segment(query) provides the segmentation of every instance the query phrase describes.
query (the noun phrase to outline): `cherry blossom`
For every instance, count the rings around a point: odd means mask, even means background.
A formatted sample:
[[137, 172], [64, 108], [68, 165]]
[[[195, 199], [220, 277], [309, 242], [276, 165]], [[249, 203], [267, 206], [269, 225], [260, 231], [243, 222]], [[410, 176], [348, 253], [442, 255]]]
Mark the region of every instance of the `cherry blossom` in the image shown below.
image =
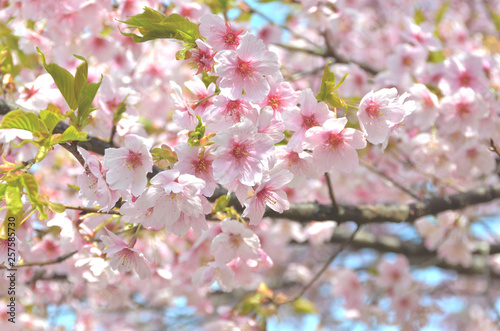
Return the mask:
[[359, 165], [358, 155], [355, 149], [361, 149], [366, 147], [366, 141], [363, 135], [360, 131], [350, 128], [344, 128], [347, 123], [347, 118], [341, 118], [337, 119], [333, 118], [324, 122], [322, 127], [314, 127], [306, 131], [306, 145], [313, 149], [313, 159], [317, 170], [322, 173], [326, 172], [332, 169], [345, 172], [350, 172]]
[[244, 224], [234, 220], [225, 220], [220, 224], [222, 232], [213, 239], [210, 249], [214, 255], [216, 264], [219, 265], [223, 265], [231, 261], [236, 258], [240, 258], [244, 260], [260, 258], [260, 243], [259, 239], [252, 230], [246, 228]]
[[279, 189], [292, 180], [293, 176], [288, 170], [282, 170], [269, 175], [269, 178], [263, 180], [257, 187], [254, 193], [245, 203], [245, 209], [242, 216], [250, 218], [250, 225], [258, 225], [264, 214], [267, 205], [268, 207], [280, 213], [289, 208], [289, 204], [287, 198], [286, 193]]
[[200, 33], [206, 38], [209, 45], [217, 52], [223, 50], [235, 50], [239, 46], [242, 36], [243, 30], [235, 30], [219, 16], [210, 13], [200, 17]]
[[374, 92], [369, 92], [360, 102], [359, 109], [357, 114], [362, 131], [366, 134], [366, 139], [373, 144], [383, 143], [389, 134], [389, 129], [402, 121], [407, 113], [404, 107], [411, 107], [408, 101], [405, 105], [405, 100], [409, 94], [404, 94], [397, 98], [397, 91], [394, 87], [390, 89], [384, 89]]
[[235, 275], [232, 269], [225, 265], [216, 264], [215, 262], [209, 262], [206, 266], [202, 267], [195, 272], [192, 277], [193, 284], [200, 286], [208, 286], [212, 284], [216, 281], [220, 288], [225, 292], [230, 292], [235, 286], [234, 281]]
[[98, 158], [95, 156], [90, 154], [83, 149], [79, 149], [79, 151], [85, 159], [85, 172], [80, 175], [77, 180], [78, 185], [80, 188], [80, 197], [86, 207], [91, 207], [97, 204], [100, 206], [102, 211], [108, 211], [113, 208], [118, 198], [118, 192], [114, 190], [110, 189], [109, 185], [106, 181], [106, 176], [107, 170], [105, 170]]
[[123, 273], [128, 272], [134, 269], [142, 280], [151, 277], [151, 272], [148, 266], [148, 261], [145, 257], [142, 252], [129, 246], [122, 240], [112, 232], [105, 228], [107, 235], [101, 235], [101, 240], [108, 246], [103, 252], [111, 256], [110, 265], [112, 269]]
[[147, 182], [146, 174], [152, 170], [152, 157], [149, 151], [147, 141], [141, 137], [134, 135], [127, 135], [125, 138], [125, 147], [106, 150], [103, 161], [103, 165], [108, 168], [106, 175], [106, 181], [111, 189], [116, 190], [126, 190], [130, 189], [133, 195], [138, 196], [142, 193], [146, 186]]
[[277, 55], [273, 52], [267, 51], [263, 42], [252, 35], [248, 34], [242, 38], [240, 45], [234, 50], [227, 50], [219, 51], [215, 57], [216, 64], [214, 65], [215, 73], [220, 77], [219, 85], [222, 94], [228, 97], [232, 100], [243, 98], [249, 101], [259, 101], [265, 98], [268, 94], [270, 90], [270, 86], [264, 76], [276, 74], [280, 67]]
[[213, 162], [214, 176], [215, 180], [222, 184], [228, 184], [237, 178], [244, 185], [252, 186], [261, 181], [264, 168], [267, 164], [267, 158], [266, 154], [271, 152], [273, 148], [273, 140], [265, 134], [261, 133], [257, 133], [251, 121], [245, 118], [241, 123], [236, 124], [225, 131], [219, 133], [213, 138], [215, 149], [212, 153], [215, 157]]
[[307, 130], [315, 126], [321, 126], [328, 118], [333, 117], [333, 113], [329, 113], [328, 106], [323, 102], [318, 102], [310, 89], [305, 89], [301, 94], [299, 99], [300, 109], [290, 109], [283, 115], [286, 129], [294, 131], [293, 135], [288, 143], [288, 147], [292, 150], [298, 152], [302, 152], [303, 148], [302, 144], [303, 144], [305, 138], [305, 134]]

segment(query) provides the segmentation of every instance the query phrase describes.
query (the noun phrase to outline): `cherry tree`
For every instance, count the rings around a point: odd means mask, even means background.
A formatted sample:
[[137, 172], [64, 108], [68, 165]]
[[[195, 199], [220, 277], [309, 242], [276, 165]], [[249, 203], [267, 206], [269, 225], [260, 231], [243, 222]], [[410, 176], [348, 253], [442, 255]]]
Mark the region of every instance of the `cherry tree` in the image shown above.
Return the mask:
[[500, 5], [495, 1], [288, 0], [284, 1], [161, 1], [157, 0], [69, 1], [3, 0], [0, 7], [0, 117], [0, 221], [0, 329], [5, 330], [125, 330], [204, 329], [208, 330], [323, 329], [354, 328], [367, 331], [391, 326], [397, 329], [498, 330], [500, 324], [499, 295], [500, 263], [499, 200], [500, 120]]

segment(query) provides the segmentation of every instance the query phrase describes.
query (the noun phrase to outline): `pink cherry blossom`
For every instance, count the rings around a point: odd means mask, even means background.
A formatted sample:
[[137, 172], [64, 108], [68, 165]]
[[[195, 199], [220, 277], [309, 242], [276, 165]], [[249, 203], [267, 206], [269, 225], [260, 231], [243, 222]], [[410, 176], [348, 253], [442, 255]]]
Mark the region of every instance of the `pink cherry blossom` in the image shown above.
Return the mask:
[[210, 73], [214, 64], [214, 59], [215, 53], [210, 46], [201, 40], [197, 39], [196, 42], [197, 48], [192, 51], [189, 60], [194, 68], [198, 69], [197, 70], [196, 74], [199, 74], [203, 72]]
[[222, 184], [227, 184], [238, 178], [241, 183], [245, 185], [252, 186], [261, 181], [263, 169], [267, 164], [267, 154], [271, 152], [274, 147], [272, 139], [265, 134], [257, 133], [255, 128], [250, 120], [244, 118], [242, 122], [235, 125], [222, 132], [218, 133], [213, 139], [216, 149], [211, 153], [216, 157], [213, 162], [214, 176], [215, 180]]
[[263, 108], [260, 112], [259, 117], [257, 128], [259, 133], [263, 133], [266, 134], [272, 138], [274, 143], [278, 143], [283, 140], [285, 136], [283, 132], [285, 131], [285, 127], [282, 121], [277, 119], [273, 115], [273, 109], [268, 106]]
[[203, 120], [206, 121], [207, 129], [214, 132], [222, 131], [228, 127], [240, 122], [243, 116], [249, 119], [254, 123], [257, 123], [259, 114], [256, 106], [242, 99], [232, 100], [222, 95], [217, 95], [213, 101], [213, 106], [208, 107]]
[[472, 253], [474, 246], [464, 231], [464, 229], [458, 228], [453, 228], [447, 235], [445, 240], [441, 244], [438, 249], [438, 256], [444, 260], [448, 263], [452, 265], [461, 265], [466, 268], [471, 267], [473, 259]]
[[[211, 83], [207, 88], [202, 80], [196, 75], [193, 80], [188, 81], [184, 84], [188, 90], [190, 92], [195, 95], [195, 100], [192, 100], [192, 106], [189, 108], [193, 109], [193, 113], [197, 115], [203, 115], [205, 111], [208, 107], [212, 105], [212, 99], [208, 98], [213, 95], [216, 89], [215, 84]], [[200, 101], [207, 98], [208, 100]]]
[[285, 210], [289, 209], [289, 204], [286, 193], [281, 188], [292, 180], [293, 176], [288, 170], [282, 170], [274, 173], [268, 178], [263, 180], [257, 187], [254, 193], [245, 203], [245, 209], [242, 216], [250, 218], [250, 225], [258, 225], [265, 213], [266, 205], [280, 214]]
[[384, 260], [379, 264], [377, 269], [378, 273], [377, 284], [382, 287], [387, 288], [402, 290], [406, 289], [410, 284], [411, 280], [408, 260], [403, 255], [399, 255], [396, 260], [392, 263], [386, 260]]
[[486, 146], [475, 141], [470, 141], [466, 143], [457, 151], [454, 159], [457, 165], [457, 175], [464, 177], [469, 176], [474, 173], [473, 170], [478, 170], [482, 174], [491, 174], [496, 168], [496, 163], [494, 154]]
[[219, 16], [209, 13], [200, 18], [200, 34], [206, 38], [209, 45], [217, 52], [223, 50], [235, 50], [240, 43], [241, 37], [243, 30], [235, 30]]
[[235, 286], [235, 274], [233, 270], [224, 264], [220, 265], [210, 261], [207, 265], [202, 267], [195, 272], [192, 277], [192, 281], [194, 285], [199, 286], [208, 286], [212, 284], [216, 281], [223, 292], [228, 292], [232, 291]]
[[119, 197], [118, 192], [111, 189], [106, 181], [106, 171], [97, 157], [89, 154], [86, 150], [79, 148], [79, 151], [85, 160], [85, 172], [78, 176], [77, 181], [80, 190], [79, 195], [86, 207], [94, 207], [96, 204], [100, 206], [102, 211], [108, 211], [113, 208]]
[[285, 128], [288, 130], [295, 131], [288, 143], [288, 148], [299, 153], [303, 151], [303, 143], [305, 138], [305, 134], [307, 130], [315, 126], [320, 126], [329, 118], [334, 116], [334, 112], [330, 113], [325, 102], [318, 102], [310, 89], [305, 89], [301, 94], [299, 99], [300, 109], [290, 109], [283, 114], [283, 118], [285, 123]]
[[461, 54], [445, 61], [446, 70], [442, 79], [439, 83], [439, 87], [445, 95], [451, 95], [463, 88], [469, 88], [479, 93], [484, 93], [488, 91], [489, 87], [489, 81], [485, 73], [482, 60], [477, 56], [466, 54]]
[[200, 147], [192, 147], [185, 143], [181, 143], [174, 148], [178, 158], [178, 163], [177, 161], [173, 169], [177, 169], [183, 173], [190, 174], [202, 179], [205, 181], [205, 186], [200, 192], [206, 196], [211, 196], [216, 188], [217, 184], [213, 177], [213, 172], [212, 163], [214, 158], [209, 149], [204, 150]]
[[332, 169], [349, 173], [359, 165], [358, 155], [355, 149], [361, 149], [366, 147], [366, 141], [362, 133], [358, 130], [350, 128], [344, 128], [347, 123], [347, 117], [337, 119], [331, 118], [325, 122], [322, 127], [313, 127], [306, 132], [306, 142], [309, 147], [313, 148], [313, 157], [315, 166], [318, 171], [322, 173], [326, 172]]
[[363, 97], [360, 103], [357, 115], [359, 120], [362, 131], [366, 134], [366, 139], [373, 144], [379, 144], [385, 142], [390, 132], [390, 128], [399, 123], [403, 120], [406, 114], [404, 102], [408, 94], [404, 94], [398, 98], [396, 88], [390, 89], [384, 89], [374, 92], [372, 91]]
[[277, 163], [276, 167], [289, 170], [294, 176], [291, 182], [287, 184], [290, 187], [297, 187], [304, 183], [309, 177], [315, 177], [316, 173], [313, 166], [312, 159], [312, 155], [309, 153], [304, 151], [300, 153], [295, 152], [290, 150], [285, 146], [277, 146], [276, 149], [275, 154], [277, 158]]
[[259, 259], [261, 247], [259, 239], [253, 231], [247, 228], [244, 224], [234, 220], [226, 220], [220, 223], [222, 232], [213, 239], [210, 249], [214, 255], [217, 265], [223, 265], [231, 261], [236, 258], [240, 258], [244, 260], [253, 259]]
[[142, 280], [151, 277], [151, 272], [148, 266], [148, 262], [143, 253], [138, 250], [131, 247], [116, 235], [112, 232], [105, 228], [107, 235], [101, 235], [100, 239], [102, 240], [104, 244], [108, 246], [103, 252], [111, 256], [110, 265], [112, 269], [124, 273], [128, 272], [134, 269]]
[[480, 94], [476, 93], [473, 89], [467, 87], [465, 88], [460, 88], [455, 94], [444, 97], [441, 101], [441, 116], [438, 120], [442, 127], [440, 128], [447, 133], [452, 133], [465, 128], [469, 128], [473, 131], [477, 130], [480, 119], [481, 119], [489, 115], [488, 110], [484, 105], [483, 99]]
[[184, 237], [191, 227], [195, 233], [199, 235], [208, 228], [204, 215], [211, 211], [211, 207], [205, 197], [201, 195], [201, 191], [205, 186], [205, 181], [189, 174], [180, 174], [179, 170], [174, 169], [172, 170], [162, 171], [151, 179], [151, 184], [140, 196], [135, 202], [128, 202], [121, 207], [120, 211], [125, 221], [141, 223], [144, 226], [153, 230], [159, 230], [164, 227], [169, 231], [180, 237]]
[[226, 50], [218, 52], [215, 58], [216, 63], [214, 69], [220, 80], [219, 85], [222, 94], [233, 100], [243, 98], [249, 101], [256, 101], [263, 100], [268, 94], [270, 90], [270, 86], [264, 76], [276, 74], [280, 67], [277, 55], [273, 52], [267, 51], [263, 42], [252, 35], [249, 34], [242, 38], [240, 44], [235, 51], [231, 50]]
[[309, 241], [312, 245], [317, 246], [321, 245], [331, 240], [332, 237], [337, 226], [337, 222], [331, 221], [324, 222], [312, 222], [306, 226], [305, 231], [307, 237]]
[[125, 147], [117, 148], [112, 148], [106, 149], [103, 162], [103, 165], [109, 169], [106, 174], [106, 181], [111, 189], [116, 190], [126, 190], [130, 189], [133, 195], [138, 196], [142, 193], [146, 186], [147, 180], [146, 174], [152, 170], [152, 157], [147, 145], [147, 141], [143, 138], [135, 135], [127, 135], [125, 138]]
[[298, 92], [295, 91], [290, 83], [284, 82], [281, 74], [279, 71], [275, 74], [266, 76], [266, 80], [268, 81], [270, 86], [270, 90], [267, 96], [263, 101], [259, 102], [259, 105], [262, 107], [268, 106], [272, 108], [275, 116], [279, 119], [281, 119], [281, 115], [284, 111], [295, 108], [297, 106], [298, 96]]

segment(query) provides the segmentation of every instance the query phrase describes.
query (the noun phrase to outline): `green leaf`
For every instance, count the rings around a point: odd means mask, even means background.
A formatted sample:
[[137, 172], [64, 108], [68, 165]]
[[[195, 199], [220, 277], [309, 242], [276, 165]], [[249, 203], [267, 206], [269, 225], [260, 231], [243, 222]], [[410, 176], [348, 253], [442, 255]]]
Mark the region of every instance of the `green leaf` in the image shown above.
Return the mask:
[[13, 128], [27, 130], [33, 133], [39, 133], [39, 135], [46, 133], [49, 133], [45, 125], [36, 114], [29, 112], [25, 113], [21, 110], [16, 110], [11, 112], [10, 112], [4, 116], [0, 124], [0, 129]]
[[90, 108], [92, 103], [99, 88], [102, 82], [103, 77], [101, 74], [101, 80], [97, 83], [93, 83], [83, 86], [78, 97], [78, 102], [77, 123], [82, 126], [83, 123], [94, 109], [95, 108]]
[[492, 7], [485, 2], [486, 8], [490, 15], [493, 21], [495, 28], [499, 33], [500, 31], [500, 17], [495, 11]]
[[123, 114], [126, 110], [126, 100], [128, 96], [126, 96], [122, 102], [121, 101], [114, 113], [113, 120], [113, 124], [115, 125], [120, 121]]
[[40, 111], [39, 115], [41, 119], [47, 128], [49, 132], [52, 132], [53, 130], [60, 121], [66, 118], [61, 112], [59, 108], [53, 104], [49, 104], [48, 108], [45, 110]]
[[450, 2], [446, 1], [448, 2], [444, 2], [436, 14], [435, 21], [436, 26], [438, 26], [441, 22], [446, 12], [450, 6], [451, 5]]
[[74, 89], [75, 80], [71, 73], [65, 69], [53, 63], [47, 64], [43, 53], [37, 46], [37, 51], [41, 56], [43, 64], [47, 72], [51, 75], [55, 82], [59, 90], [62, 94], [68, 105], [72, 109], [76, 109], [78, 106], [77, 100], [75, 96], [75, 87]]
[[419, 9], [418, 8], [415, 12], [414, 16], [414, 20], [417, 25], [419, 25], [421, 23], [426, 21], [426, 18], [423, 11]]
[[68, 187], [72, 189], [77, 191], [78, 192], [80, 191], [80, 187], [76, 185], [68, 184], [67, 185]]
[[65, 210], [65, 206], [59, 203], [49, 202], [48, 208], [52, 211], [58, 213], [63, 213]]
[[23, 204], [21, 200], [21, 192], [18, 185], [18, 181], [16, 180], [8, 184], [5, 193], [5, 201], [8, 208], [13, 214], [18, 214], [23, 211]]
[[335, 79], [335, 74], [330, 71], [329, 64], [332, 62], [328, 62], [325, 67], [323, 75], [321, 84], [320, 91], [316, 96], [316, 100], [325, 102], [331, 107], [343, 107], [347, 108], [347, 104], [338, 95], [337, 89], [342, 85], [346, 78], [347, 78], [348, 74], [345, 74], [341, 80], [337, 85]]
[[166, 16], [159, 12], [151, 8], [145, 7], [144, 12], [134, 16], [125, 21], [120, 22], [127, 24], [127, 28], [137, 28], [142, 35], [143, 36], [132, 33], [121, 32], [123, 35], [133, 37], [134, 42], [143, 42], [155, 39], [175, 39], [186, 42], [191, 44], [195, 44], [195, 40], [200, 38], [197, 25], [181, 15], [173, 14]]
[[35, 157], [35, 160], [37, 163], [44, 159], [51, 150], [52, 148], [50, 144], [50, 138], [48, 139], [46, 139], [40, 146]]
[[28, 197], [32, 205], [36, 208], [39, 213], [40, 219], [46, 219], [47, 215], [44, 210], [44, 203], [40, 200], [38, 183], [32, 174], [27, 173], [20, 177], [22, 186], [23, 186]]
[[57, 143], [69, 141], [84, 141], [88, 140], [87, 137], [88, 133], [83, 131], [84, 132], [79, 132], [74, 126], [70, 126], [62, 133], [61, 137], [61, 141]]
[[313, 303], [307, 299], [306, 299], [302, 297], [299, 298], [293, 302], [293, 308], [296, 313], [305, 314], [312, 314], [317, 313], [317, 309]]
[[427, 62], [435, 63], [439, 63], [444, 61], [446, 58], [443, 51], [430, 51], [427, 60]]
[[75, 57], [83, 61], [83, 63], [78, 66], [76, 71], [74, 85], [74, 92], [76, 97], [78, 97], [79, 96], [82, 89], [88, 82], [88, 64], [85, 58], [74, 54]]

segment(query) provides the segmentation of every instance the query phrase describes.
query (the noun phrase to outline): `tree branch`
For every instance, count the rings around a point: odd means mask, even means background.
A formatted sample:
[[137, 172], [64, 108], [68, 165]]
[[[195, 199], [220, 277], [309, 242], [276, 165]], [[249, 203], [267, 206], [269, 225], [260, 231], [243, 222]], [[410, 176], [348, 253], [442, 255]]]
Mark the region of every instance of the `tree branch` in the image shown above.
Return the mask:
[[[351, 221], [359, 225], [371, 223], [383, 223], [387, 222], [398, 223], [411, 223], [420, 217], [437, 214], [449, 210], [459, 210], [466, 207], [488, 202], [500, 198], [500, 184], [482, 187], [458, 194], [430, 198], [408, 204], [345, 205], [339, 203], [337, 212], [333, 205], [323, 205], [316, 203], [292, 203], [289, 209], [280, 214], [268, 208], [264, 216], [278, 218], [285, 218], [303, 223], [308, 223], [312, 221], [322, 221], [333, 220], [339, 223], [343, 223]], [[103, 155], [105, 149], [114, 147], [106, 142], [91, 136], [89, 141], [79, 143], [79, 146], [93, 152]], [[5, 100], [0, 99], [0, 116], [16, 109], [25, 109]], [[213, 201], [228, 192], [220, 187], [209, 200]], [[61, 122], [56, 126], [55, 133], [61, 133], [69, 126]], [[152, 172], [147, 175], [151, 178], [162, 170], [154, 165]], [[234, 196], [229, 203], [240, 210], [242, 209]]]

